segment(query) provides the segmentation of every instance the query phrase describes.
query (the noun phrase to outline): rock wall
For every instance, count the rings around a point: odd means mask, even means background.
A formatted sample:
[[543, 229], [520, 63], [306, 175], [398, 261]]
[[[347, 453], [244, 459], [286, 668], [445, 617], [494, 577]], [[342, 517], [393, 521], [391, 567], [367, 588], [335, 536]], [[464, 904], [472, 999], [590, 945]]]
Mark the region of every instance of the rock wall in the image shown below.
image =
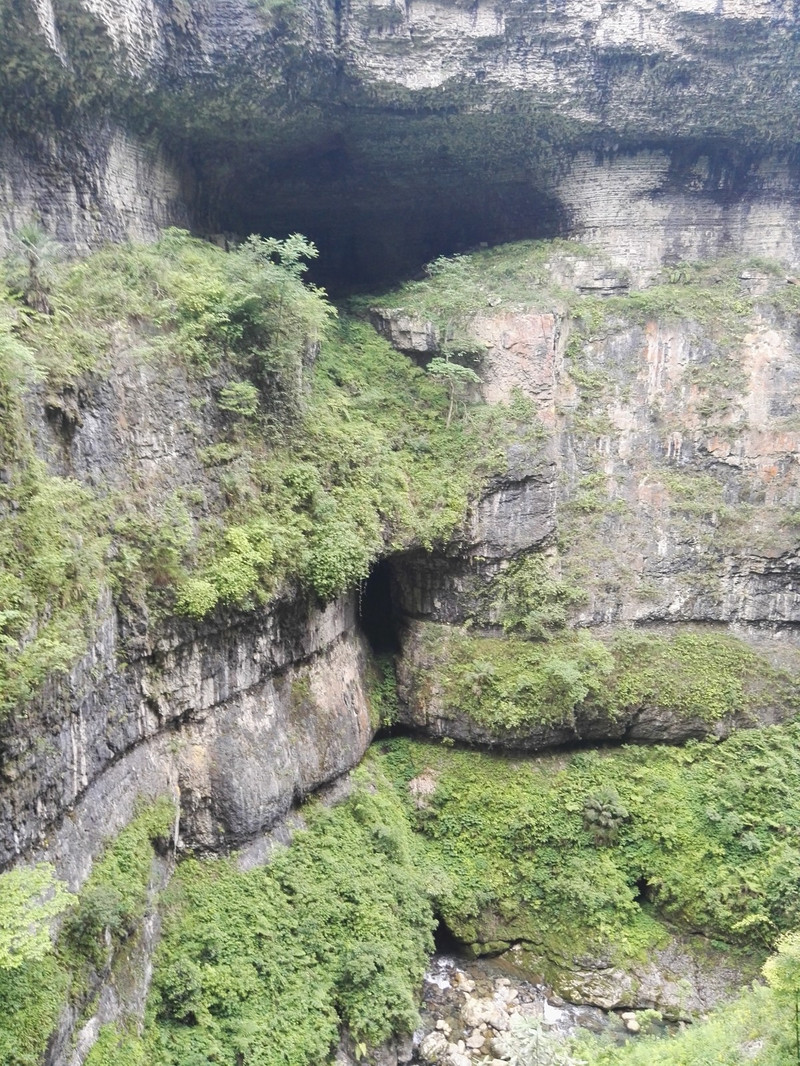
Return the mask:
[[74, 888], [84, 880], [101, 845], [129, 821], [138, 799], [170, 792], [181, 801], [181, 843], [197, 849], [228, 847], [247, 841], [285, 816], [295, 801], [356, 765], [373, 736], [365, 687], [365, 648], [355, 629], [353, 600], [319, 611], [297, 603], [284, 603], [256, 618], [231, 619], [199, 631], [175, 631], [134, 663], [119, 664], [120, 632], [116, 619], [110, 615], [96, 638], [92, 652], [69, 677], [48, 687], [28, 713], [23, 731], [19, 722], [4, 727], [2, 739], [2, 862], [32, 855], [50, 860]]
[[[800, 373], [800, 351], [793, 317], [758, 305], [739, 336], [720, 338], [679, 309], [665, 316], [613, 312], [596, 336], [580, 339], [570, 313], [554, 311], [479, 312], [470, 320], [469, 333], [485, 349], [483, 390], [488, 401], [508, 400], [516, 389], [531, 402], [541, 432], [535, 443], [513, 445], [508, 454], [508, 473], [478, 501], [451, 561], [420, 558], [397, 568], [398, 593], [408, 616], [436, 621], [463, 621], [477, 610], [464, 582], [477, 572], [492, 576], [505, 561], [534, 546], [550, 550], [555, 565], [582, 585], [590, 595], [574, 619], [580, 625], [710, 622], [792, 633], [800, 618], [797, 539], [791, 516], [800, 499], [797, 377]], [[435, 325], [400, 310], [374, 313], [379, 328], [398, 346], [424, 360], [437, 352]], [[618, 276], [613, 266], [595, 262], [596, 286], [586, 282], [586, 261], [576, 272], [580, 292], [611, 286]], [[753, 286], [785, 287], [785, 280], [745, 272], [739, 282], [744, 297]], [[461, 579], [457, 600], [446, 591], [456, 575]]]
[[[146, 236], [165, 222], [189, 223], [205, 231], [307, 233], [323, 249], [318, 275], [333, 288], [393, 279], [443, 252], [526, 237], [578, 233], [646, 273], [664, 262], [735, 252], [799, 261], [800, 184], [792, 143], [797, 16], [792, 5], [631, 0], [615, 7], [570, 0], [556, 8], [510, 0], [465, 6], [442, 0], [338, 5], [317, 0], [258, 6], [243, 3], [160, 6], [145, 2], [26, 2], [9, 22], [9, 59], [24, 46], [34, 50], [27, 83], [11, 75], [3, 96], [15, 142], [4, 158], [0, 202], [16, 225], [34, 212], [67, 243], [80, 247], [127, 235]], [[163, 147], [181, 166], [165, 165]]]
[[28, 139], [0, 134], [0, 254], [13, 247], [12, 234], [23, 225], [36, 220], [54, 237], [75, 252], [85, 252], [107, 241], [152, 240], [166, 225], [189, 225], [188, 204], [190, 184], [164, 149], [147, 143], [118, 125], [110, 124], [87, 124], [70, 136], [50, 132]]
[[[594, 300], [595, 329], [583, 333], [573, 311], [558, 310], [558, 297], [534, 293], [514, 311], [478, 309], [467, 325], [471, 339], [483, 348], [484, 394], [492, 401], [509, 400], [515, 392], [529, 400], [538, 434], [509, 448], [507, 474], [476, 503], [461, 539], [440, 555], [415, 554], [392, 561], [394, 597], [400, 618], [402, 654], [398, 661], [402, 716], [412, 727], [466, 741], [530, 749], [609, 738], [673, 740], [783, 719], [793, 702], [764, 700], [756, 710], [711, 722], [702, 715], [677, 713], [653, 702], [610, 716], [588, 702], [569, 717], [505, 729], [476, 721], [449, 701], [441, 681], [461, 653], [450, 643], [449, 626], [498, 636], [503, 619], [493, 591], [510, 564], [533, 551], [572, 601], [570, 625], [608, 639], [631, 627], [668, 637], [680, 632], [734, 633], [767, 662], [796, 672], [800, 614], [800, 561], [794, 515], [800, 493], [797, 379], [800, 357], [794, 315], [780, 309], [785, 279], [753, 270], [712, 277], [709, 288], [732, 285], [711, 319], [690, 308], [646, 312], [635, 291], [626, 298], [618, 264], [572, 257], [567, 266], [555, 253], [545, 270]], [[435, 324], [400, 308], [373, 311], [374, 324], [394, 343], [424, 362], [439, 351]], [[611, 298], [606, 313], [597, 299]]]
[[[138, 798], [170, 793], [181, 802], [181, 844], [194, 848], [227, 848], [249, 840], [278, 822], [298, 799], [357, 764], [374, 734], [365, 687], [367, 648], [358, 628], [356, 593], [322, 608], [291, 589], [261, 611], [221, 614], [202, 624], [153, 620], [133, 589], [123, 589], [113, 605], [108, 595], [98, 606], [98, 624], [88, 654], [68, 676], [51, 680], [21, 718], [0, 725], [0, 868], [17, 858], [48, 857], [73, 887], [81, 884], [103, 842], [129, 822]], [[144, 515], [193, 487], [196, 518], [210, 521], [220, 503], [200, 459], [198, 442], [221, 439], [215, 405], [201, 403], [208, 381], [191, 379], [180, 365], [140, 357], [123, 337], [106, 372], [84, 378], [79, 389], [32, 395], [27, 413], [38, 450], [56, 474], [78, 479], [104, 493], [121, 493]]]

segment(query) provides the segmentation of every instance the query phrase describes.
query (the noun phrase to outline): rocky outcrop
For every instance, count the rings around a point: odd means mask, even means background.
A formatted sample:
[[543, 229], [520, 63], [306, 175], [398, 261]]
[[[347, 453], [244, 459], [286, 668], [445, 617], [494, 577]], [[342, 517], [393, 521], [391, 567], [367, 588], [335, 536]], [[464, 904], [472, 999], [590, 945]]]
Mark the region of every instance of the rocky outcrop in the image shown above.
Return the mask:
[[[403, 720], [416, 728], [468, 742], [528, 749], [606, 738], [672, 741], [785, 718], [795, 707], [790, 689], [773, 701], [768, 692], [749, 707], [722, 716], [680, 712], [654, 699], [608, 713], [592, 697], [563, 715], [538, 714], [532, 721], [503, 728], [499, 721], [477, 720], [454, 696], [453, 664], [474, 653], [478, 674], [492, 657], [489, 643], [465, 651], [468, 633], [498, 638], [510, 623], [501, 601], [522, 557], [536, 550], [546, 582], [533, 596], [540, 611], [569, 602], [569, 624], [608, 639], [631, 626], [655, 634], [732, 631], [766, 663], [796, 671], [800, 598], [797, 539], [793, 516], [800, 490], [795, 379], [800, 367], [794, 320], [783, 309], [784, 278], [727, 268], [698, 291], [696, 307], [664, 306], [673, 296], [667, 286], [651, 306], [636, 294], [586, 305], [596, 322], [593, 332], [580, 325], [580, 300], [568, 310], [556, 294], [517, 292], [518, 308], [505, 312], [502, 295], [494, 294], [466, 320], [469, 343], [483, 350], [484, 394], [494, 403], [522, 395], [530, 404], [529, 425], [520, 427], [520, 443], [508, 449], [508, 470], [475, 505], [461, 540], [442, 555], [408, 555], [392, 562], [395, 601], [403, 621], [398, 669]], [[546, 270], [577, 293], [625, 294], [619, 267], [577, 254], [552, 255]], [[440, 351], [435, 324], [403, 307], [372, 312], [380, 331], [423, 363]], [[457, 649], [448, 633], [452, 625], [468, 627]], [[712, 317], [701, 307], [702, 299], [718, 300]], [[713, 294], [717, 286], [727, 286], [722, 301]]]
[[[572, 619], [580, 626], [674, 622], [722, 623], [789, 633], [800, 619], [797, 540], [792, 514], [800, 498], [797, 376], [800, 360], [793, 318], [769, 306], [766, 289], [775, 294], [786, 281], [744, 273], [729, 299], [735, 304], [760, 283], [766, 304], [734, 312], [732, 321], [699, 323], [692, 308], [648, 311], [634, 302], [593, 308], [601, 319], [596, 334], [582, 335], [570, 311], [475, 312], [468, 332], [486, 351], [483, 363], [484, 391], [489, 401], [508, 400], [515, 389], [531, 403], [528, 441], [508, 449], [508, 470], [476, 505], [452, 560], [414, 559], [397, 566], [397, 591], [406, 616], [434, 621], [499, 621], [479, 605], [481, 586], [519, 553], [536, 546], [547, 550], [550, 568], [585, 594]], [[434, 338], [427, 349], [416, 347], [418, 358], [431, 358], [438, 350], [433, 325], [402, 310], [384, 313], [383, 331], [400, 345], [408, 336]], [[593, 269], [600, 280], [610, 269], [599, 262]]]
[[96, 637], [90, 656], [66, 679], [49, 685], [21, 723], [5, 724], [2, 740], [2, 862], [33, 853], [51, 860], [74, 887], [82, 882], [103, 842], [129, 822], [138, 799], [170, 792], [181, 800], [181, 842], [197, 849], [225, 847], [246, 841], [277, 822], [298, 799], [359, 762], [373, 734], [364, 684], [366, 651], [356, 632], [353, 600], [319, 610], [285, 602], [259, 616], [225, 620], [198, 630], [175, 630], [139, 659], [122, 667], [117, 658], [121, 650], [119, 623], [110, 617]]
[[0, 250], [13, 246], [12, 234], [27, 222], [37, 221], [61, 243], [81, 253], [108, 241], [153, 240], [166, 225], [189, 225], [187, 194], [191, 184], [166, 151], [109, 122], [99, 127], [86, 127], [72, 139], [52, 132], [30, 140], [5, 135], [0, 138], [0, 154], [4, 162], [0, 174]]
[[[291, 589], [260, 611], [220, 613], [202, 624], [152, 619], [135, 589], [125, 588], [98, 604], [98, 621], [88, 653], [69, 675], [52, 678], [25, 712], [0, 724], [0, 867], [20, 857], [48, 857], [73, 887], [82, 883], [103, 843], [128, 823], [139, 799], [169, 792], [180, 801], [180, 844], [194, 849], [226, 848], [248, 841], [280, 820], [301, 797], [356, 765], [374, 734], [365, 684], [368, 649], [358, 629], [355, 593], [324, 607]], [[73, 390], [33, 395], [28, 413], [39, 451], [53, 471], [130, 500], [145, 515], [192, 485], [198, 518], [208, 520], [221, 504], [199, 456], [198, 440], [217, 440], [222, 432], [213, 405], [195, 402], [209, 383], [190, 379], [185, 368], [138, 359], [122, 343], [107, 374], [86, 376]]]
[[[344, 7], [313, 0], [282, 4], [160, 5], [69, 1], [35, 5], [21, 0], [10, 6], [6, 54], [28, 54], [26, 82], [9, 63], [5, 105], [15, 150], [9, 154], [2, 213], [11, 212], [13, 185], [16, 218], [33, 208], [50, 222], [60, 201], [72, 207], [57, 223], [62, 238], [80, 244], [142, 231], [168, 216], [213, 230], [308, 233], [323, 249], [320, 274], [333, 287], [394, 278], [443, 252], [525, 237], [577, 232], [646, 272], [660, 263], [736, 251], [798, 261], [800, 188], [792, 153], [794, 71], [797, 63], [796, 14], [790, 4], [627, 1], [613, 9], [571, 0], [552, 10], [512, 0], [463, 7], [445, 0], [421, 0], [412, 4], [354, 2]], [[110, 139], [137, 145], [108, 170], [121, 178], [116, 190], [97, 184], [98, 161]], [[163, 147], [180, 163], [180, 197], [156, 160]], [[76, 146], [90, 165], [73, 158], [60, 172], [47, 162], [65, 157], [66, 145]], [[151, 180], [133, 188], [128, 179], [148, 167]], [[38, 161], [27, 179], [16, 152]]]

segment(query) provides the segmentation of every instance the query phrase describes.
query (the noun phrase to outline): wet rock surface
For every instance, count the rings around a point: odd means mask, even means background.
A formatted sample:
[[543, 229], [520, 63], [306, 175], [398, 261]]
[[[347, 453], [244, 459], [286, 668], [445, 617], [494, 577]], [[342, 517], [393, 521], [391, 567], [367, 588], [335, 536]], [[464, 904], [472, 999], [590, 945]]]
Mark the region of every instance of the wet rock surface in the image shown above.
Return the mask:
[[[512, 1057], [513, 1033], [516, 1026], [527, 1020], [539, 1023], [544, 1031], [556, 1039], [565, 1040], [582, 1030], [605, 1034], [621, 1043], [630, 1036], [636, 1023], [636, 1012], [631, 1012], [629, 1017], [567, 1002], [546, 986], [528, 981], [508, 957], [472, 961], [453, 955], [441, 954], [434, 957], [424, 979], [421, 1028], [414, 1034], [412, 1063], [416, 1066], [463, 1066], [509, 1061]], [[651, 1024], [648, 1018], [639, 1028], [649, 1028]]]

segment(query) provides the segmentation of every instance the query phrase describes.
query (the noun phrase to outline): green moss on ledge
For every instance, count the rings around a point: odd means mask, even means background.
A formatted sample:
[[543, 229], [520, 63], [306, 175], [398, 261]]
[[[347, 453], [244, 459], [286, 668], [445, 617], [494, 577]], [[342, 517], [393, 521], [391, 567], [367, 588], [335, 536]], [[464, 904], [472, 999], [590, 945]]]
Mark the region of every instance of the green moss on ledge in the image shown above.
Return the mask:
[[574, 631], [540, 643], [512, 635], [477, 635], [447, 626], [429, 624], [420, 627], [413, 654], [420, 661], [415, 682], [415, 698], [425, 712], [450, 718], [464, 716], [502, 736], [509, 732], [518, 736], [539, 726], [575, 725], [576, 718], [631, 722], [643, 711], [656, 718], [711, 724], [724, 720], [753, 724], [759, 722], [759, 712], [775, 712], [787, 718], [800, 708], [796, 675], [788, 670], [776, 667], [744, 641], [728, 633], [692, 627], [674, 627], [665, 635], [636, 630], [625, 631], [610, 639], [599, 639], [585, 631]]

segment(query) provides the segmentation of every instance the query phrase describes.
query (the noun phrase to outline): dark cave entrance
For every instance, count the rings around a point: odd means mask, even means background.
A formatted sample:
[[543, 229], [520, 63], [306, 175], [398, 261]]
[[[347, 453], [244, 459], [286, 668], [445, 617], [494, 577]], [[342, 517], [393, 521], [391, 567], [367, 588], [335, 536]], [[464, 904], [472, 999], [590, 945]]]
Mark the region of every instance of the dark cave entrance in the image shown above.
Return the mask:
[[456, 937], [452, 931], [441, 917], [437, 915], [438, 921], [433, 933], [434, 937], [434, 953], [444, 955], [462, 955], [465, 950], [465, 944]]
[[362, 589], [359, 608], [359, 617], [363, 631], [375, 655], [392, 655], [400, 652], [400, 644], [397, 631], [398, 617], [393, 598], [391, 564], [386, 560], [380, 560], [373, 568]]
[[[309, 265], [308, 278], [339, 299], [363, 290], [374, 293], [420, 275], [425, 264], [437, 258], [513, 241], [554, 237], [569, 231], [568, 215], [553, 189], [557, 162], [551, 146], [541, 146], [532, 118], [522, 116], [486, 123], [474, 115], [396, 113], [391, 110], [377, 116], [353, 113], [338, 131], [294, 148], [238, 144], [195, 149], [192, 166], [197, 175], [196, 215], [200, 228], [237, 237], [254, 233], [281, 238], [298, 231], [314, 242], [320, 257]], [[520, 155], [519, 143], [528, 145]]]
[[652, 903], [653, 899], [653, 891], [651, 886], [645, 877], [640, 877], [635, 884], [636, 891], [635, 902], [641, 906], [647, 904]]
[[[371, 191], [360, 198], [341, 183], [316, 188], [308, 202], [294, 203], [274, 184], [267, 212], [255, 188], [247, 204], [229, 201], [223, 228], [243, 234], [254, 232], [281, 237], [299, 231], [315, 242], [320, 257], [309, 265], [308, 278], [326, 289], [334, 299], [365, 291], [375, 292], [421, 276], [424, 265], [443, 255], [449, 256], [514, 241], [553, 237], [564, 231], [559, 205], [526, 182], [510, 182], [493, 188], [467, 176], [454, 175], [450, 186], [432, 182], [430, 188], [382, 189], [380, 198]], [[297, 184], [309, 185], [298, 175]]]

